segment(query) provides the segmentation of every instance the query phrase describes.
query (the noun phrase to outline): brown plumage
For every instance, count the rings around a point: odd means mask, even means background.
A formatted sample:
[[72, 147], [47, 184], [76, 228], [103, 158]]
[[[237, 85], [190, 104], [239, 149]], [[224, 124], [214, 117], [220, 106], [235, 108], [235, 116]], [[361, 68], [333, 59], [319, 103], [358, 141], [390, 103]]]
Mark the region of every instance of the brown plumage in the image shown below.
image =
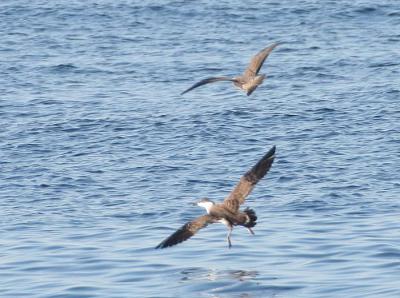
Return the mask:
[[275, 43], [270, 46], [262, 50], [254, 56], [252, 58], [248, 66], [242, 75], [233, 78], [225, 77], [213, 77], [204, 79], [196, 83], [189, 88], [180, 94], [182, 95], [194, 89], [203, 85], [219, 81], [229, 81], [233, 82], [235, 86], [245, 91], [248, 96], [262, 83], [266, 76], [264, 75], [258, 75], [259, 72], [265, 61], [269, 55], [272, 51], [279, 43]]
[[175, 245], [188, 239], [198, 232], [201, 229], [205, 227], [209, 224], [220, 222], [226, 225], [228, 229], [228, 234], [227, 236], [229, 247], [231, 247], [231, 242], [230, 237], [233, 227], [238, 225], [246, 227], [250, 233], [254, 234], [251, 228], [255, 226], [257, 218], [254, 210], [247, 208], [243, 211], [239, 210], [240, 205], [244, 203], [246, 198], [251, 192], [259, 180], [263, 178], [271, 167], [275, 156], [275, 145], [248, 171], [244, 174], [238, 183], [222, 203], [217, 204], [207, 199], [200, 200], [197, 205], [205, 208], [208, 214], [199, 217], [185, 224], [179, 229], [159, 244], [156, 248], [163, 248]]
[[205, 227], [209, 224], [214, 222], [215, 221], [214, 217], [207, 214], [199, 217], [192, 221], [185, 224], [179, 229], [174, 233], [159, 244], [156, 248], [164, 248], [166, 247], [175, 245], [184, 241], [188, 239], [196, 233], [200, 229]]

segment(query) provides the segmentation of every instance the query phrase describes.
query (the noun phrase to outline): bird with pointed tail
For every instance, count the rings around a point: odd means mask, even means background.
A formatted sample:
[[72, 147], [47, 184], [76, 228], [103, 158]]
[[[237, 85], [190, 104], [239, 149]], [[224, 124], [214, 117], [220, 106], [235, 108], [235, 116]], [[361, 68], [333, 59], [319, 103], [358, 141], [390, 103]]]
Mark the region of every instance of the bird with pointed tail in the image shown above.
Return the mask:
[[258, 53], [254, 56], [252, 58], [248, 66], [242, 75], [233, 78], [227, 77], [212, 77], [204, 79], [196, 83], [189, 88], [180, 94], [182, 95], [194, 89], [203, 85], [215, 82], [222, 81], [231, 81], [237, 87], [241, 89], [247, 93], [247, 96], [251, 95], [254, 90], [261, 84], [266, 77], [264, 74], [258, 74], [265, 61], [269, 55], [272, 51], [279, 43], [275, 43], [270, 46], [265, 48]]
[[159, 244], [156, 248], [164, 248], [176, 245], [188, 239], [197, 233], [201, 229], [212, 223], [223, 223], [228, 229], [227, 239], [229, 248], [232, 246], [231, 239], [231, 234], [234, 226], [242, 226], [248, 229], [249, 232], [254, 235], [252, 228], [256, 225], [257, 217], [254, 210], [247, 208], [242, 211], [239, 210], [240, 206], [244, 203], [246, 198], [251, 192], [259, 180], [264, 177], [271, 167], [275, 157], [275, 146], [273, 146], [250, 170], [243, 175], [238, 183], [231, 192], [224, 200], [223, 202], [218, 204], [206, 198], [200, 200], [197, 205], [206, 209], [207, 214], [199, 217], [185, 224], [179, 229]]

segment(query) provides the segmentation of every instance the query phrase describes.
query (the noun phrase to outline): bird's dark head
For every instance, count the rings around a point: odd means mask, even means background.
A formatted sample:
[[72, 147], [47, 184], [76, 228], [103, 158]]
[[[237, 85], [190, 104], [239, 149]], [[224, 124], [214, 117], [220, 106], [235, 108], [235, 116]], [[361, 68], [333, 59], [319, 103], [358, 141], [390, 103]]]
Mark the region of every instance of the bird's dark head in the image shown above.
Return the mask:
[[210, 210], [215, 203], [209, 199], [207, 198], [203, 198], [197, 202], [196, 201], [196, 205], [197, 205], [206, 209], [208, 214]]

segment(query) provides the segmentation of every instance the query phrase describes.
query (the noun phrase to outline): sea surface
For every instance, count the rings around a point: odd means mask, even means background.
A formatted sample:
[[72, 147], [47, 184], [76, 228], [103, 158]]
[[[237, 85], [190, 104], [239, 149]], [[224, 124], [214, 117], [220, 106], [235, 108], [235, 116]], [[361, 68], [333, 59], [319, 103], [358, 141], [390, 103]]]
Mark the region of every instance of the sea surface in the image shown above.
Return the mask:
[[[80, 1], [1, 0], [0, 8], [0, 297], [213, 297], [400, 297], [400, 7], [398, 0], [315, 1], [311, 0], [235, 1], [128, 1], [116, 0]], [[245, 204], [257, 211], [258, 219], [254, 237], [241, 227], [234, 228], [231, 249], [227, 247], [226, 228], [219, 224], [211, 225], [186, 242], [168, 249], [156, 250], [155, 246], [186, 222], [205, 212], [191, 203], [204, 197], [222, 201], [244, 173], [275, 144], [278, 149], [270, 173], [257, 186]], [[200, 79], [215, 76], [241, 74], [254, 53], [276, 41], [283, 42], [270, 55], [261, 71], [268, 77], [249, 98], [226, 81], [207, 85], [180, 96], [181, 92]]]

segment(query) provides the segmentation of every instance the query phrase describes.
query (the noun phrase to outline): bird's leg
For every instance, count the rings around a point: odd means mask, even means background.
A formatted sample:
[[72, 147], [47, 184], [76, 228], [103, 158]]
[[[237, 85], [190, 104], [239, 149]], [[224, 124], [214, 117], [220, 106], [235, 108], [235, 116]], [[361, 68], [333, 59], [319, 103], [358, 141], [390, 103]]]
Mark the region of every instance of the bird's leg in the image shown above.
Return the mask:
[[250, 234], [255, 235], [254, 231], [249, 227], [247, 228], [250, 233]]
[[230, 227], [229, 225], [228, 230], [229, 228], [227, 236], [228, 243], [228, 247], [231, 248], [231, 246], [232, 246], [230, 237], [232, 232], [232, 228], [233, 229], [231, 225]]

